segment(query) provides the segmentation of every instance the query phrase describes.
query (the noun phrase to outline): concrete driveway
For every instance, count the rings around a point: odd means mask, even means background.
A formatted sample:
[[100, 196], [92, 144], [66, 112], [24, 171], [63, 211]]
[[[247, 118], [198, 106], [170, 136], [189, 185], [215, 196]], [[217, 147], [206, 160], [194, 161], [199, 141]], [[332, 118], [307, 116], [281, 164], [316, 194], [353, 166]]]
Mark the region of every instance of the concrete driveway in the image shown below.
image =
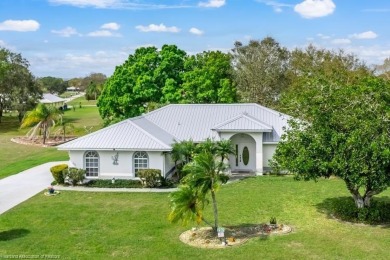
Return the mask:
[[62, 162], [51, 162], [40, 165], [22, 172], [0, 180], [0, 214], [1, 214], [33, 196], [47, 188], [51, 183], [54, 180], [50, 171], [50, 168], [55, 165], [63, 163], [69, 163], [66, 161]]

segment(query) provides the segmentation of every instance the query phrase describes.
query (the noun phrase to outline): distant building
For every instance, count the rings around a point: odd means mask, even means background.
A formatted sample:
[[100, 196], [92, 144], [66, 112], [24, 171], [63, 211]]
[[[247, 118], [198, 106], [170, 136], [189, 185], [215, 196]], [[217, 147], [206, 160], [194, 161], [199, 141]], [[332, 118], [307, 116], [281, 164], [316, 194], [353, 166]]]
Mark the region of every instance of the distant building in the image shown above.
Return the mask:
[[74, 91], [75, 92], [79, 91], [79, 88], [72, 86], [70, 87], [69, 88], [68, 86], [67, 91]]
[[44, 93], [46, 94], [43, 94], [43, 97], [39, 102], [46, 105], [51, 105], [56, 107], [60, 109], [63, 109], [63, 107], [65, 104], [65, 99], [59, 97], [53, 94], [48, 93]]

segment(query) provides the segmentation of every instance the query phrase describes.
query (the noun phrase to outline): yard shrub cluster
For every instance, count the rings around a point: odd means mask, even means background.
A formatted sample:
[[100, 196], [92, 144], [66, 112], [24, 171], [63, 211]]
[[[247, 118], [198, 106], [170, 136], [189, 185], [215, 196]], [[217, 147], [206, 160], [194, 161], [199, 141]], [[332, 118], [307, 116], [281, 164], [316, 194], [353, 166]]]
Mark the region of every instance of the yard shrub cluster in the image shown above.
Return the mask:
[[53, 177], [58, 184], [64, 184], [65, 179], [63, 173], [63, 171], [67, 169], [68, 167], [68, 165], [66, 164], [60, 164], [55, 166], [54, 166], [50, 168], [50, 172], [51, 171]]
[[86, 170], [73, 167], [66, 169], [63, 172], [63, 178], [67, 181], [71, 183], [73, 185], [77, 185], [78, 183], [82, 183], [85, 178], [85, 171]]
[[144, 187], [152, 188], [160, 186], [161, 182], [160, 183], [161, 177], [161, 170], [157, 169], [142, 169], [137, 172], [138, 177], [141, 178]]
[[84, 184], [85, 186], [89, 187], [108, 188], [141, 188], [143, 187], [141, 182], [138, 180], [130, 180], [118, 179], [113, 183], [112, 184], [112, 180], [106, 179], [107, 180], [102, 179], [98, 179], [96, 180], [92, 180]]
[[385, 201], [377, 200], [372, 200], [370, 207], [361, 208], [357, 208], [351, 198], [340, 198], [335, 201], [331, 210], [333, 215], [337, 218], [346, 221], [360, 223], [373, 224], [377, 224], [390, 223], [390, 203]]

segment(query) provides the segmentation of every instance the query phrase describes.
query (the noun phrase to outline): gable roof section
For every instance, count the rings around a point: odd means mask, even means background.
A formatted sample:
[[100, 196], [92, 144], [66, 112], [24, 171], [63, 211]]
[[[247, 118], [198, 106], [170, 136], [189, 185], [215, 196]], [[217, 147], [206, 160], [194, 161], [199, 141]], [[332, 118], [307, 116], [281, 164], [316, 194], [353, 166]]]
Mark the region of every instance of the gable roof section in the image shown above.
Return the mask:
[[218, 132], [264, 132], [264, 141], [271, 142], [278, 142], [284, 131], [283, 127], [287, 126], [287, 121], [290, 117], [286, 115], [256, 104], [171, 104], [144, 115], [128, 119], [90, 134], [58, 146], [59, 150], [110, 150], [114, 149], [123, 150], [144, 150], [167, 151], [171, 151], [171, 145], [176, 141], [187, 140], [191, 139], [195, 142], [201, 142], [208, 138], [213, 138], [219, 140]]
[[43, 93], [43, 97], [40, 101], [40, 103], [48, 104], [60, 102], [64, 102], [66, 100], [64, 99], [63, 99], [55, 95], [49, 93], [45, 93], [44, 95]]
[[250, 116], [246, 113], [243, 113], [239, 115], [225, 121], [213, 127], [212, 130], [214, 130], [218, 132], [229, 132], [233, 131], [248, 132], [272, 132], [272, 127]]
[[[88, 149], [95, 150], [110, 150], [114, 149], [121, 150], [146, 150], [167, 151], [171, 150], [170, 143], [166, 143], [147, 131], [139, 125], [129, 119], [128, 119], [90, 134], [58, 146], [58, 150], [84, 150]], [[168, 141], [169, 136], [165, 134], [164, 138]]]
[[[290, 117], [274, 110], [256, 104], [240, 103], [238, 104], [172, 104], [153, 111], [143, 116], [156, 125], [165, 131], [176, 137], [180, 140], [186, 140], [191, 139], [195, 142], [201, 142], [208, 138], [213, 138], [219, 141], [219, 136], [217, 132], [212, 129], [244, 113], [246, 117], [236, 123], [244, 123], [249, 124], [250, 119], [254, 119], [265, 126], [272, 126], [271, 138], [267, 141], [274, 142], [279, 141], [281, 136], [284, 132], [283, 127], [287, 126], [287, 121]], [[240, 129], [243, 130], [244, 126], [243, 124]]]

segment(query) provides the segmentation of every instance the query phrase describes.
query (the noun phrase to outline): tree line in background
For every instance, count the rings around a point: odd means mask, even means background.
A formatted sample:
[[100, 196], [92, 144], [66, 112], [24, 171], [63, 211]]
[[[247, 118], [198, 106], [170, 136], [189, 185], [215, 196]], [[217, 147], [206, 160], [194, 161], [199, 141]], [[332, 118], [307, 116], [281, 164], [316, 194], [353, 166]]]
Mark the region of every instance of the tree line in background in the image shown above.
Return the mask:
[[26, 112], [33, 109], [41, 98], [43, 93], [49, 93], [62, 94], [70, 87], [74, 87], [79, 91], [85, 91], [87, 100], [97, 99], [102, 90], [107, 77], [101, 73], [93, 73], [83, 78], [74, 78], [69, 80], [48, 76], [49, 77], [35, 78], [29, 69], [29, 62], [19, 54], [12, 52], [5, 48], [0, 48], [0, 124], [5, 111], [17, 111], [19, 122], [21, 122]]
[[[117, 67], [113, 74], [107, 81], [98, 101], [99, 111], [106, 124], [108, 124], [141, 114], [170, 103], [223, 103], [244, 102], [257, 103], [297, 117], [295, 107], [299, 106], [301, 94], [309, 90], [310, 83], [315, 79], [325, 82], [344, 85], [353, 84], [369, 76], [376, 77], [375, 69], [369, 67], [354, 55], [346, 53], [342, 50], [337, 51], [324, 49], [309, 45], [306, 49], [297, 48], [291, 51], [281, 45], [270, 36], [260, 41], [252, 40], [246, 45], [237, 41], [230, 53], [223, 53], [219, 51], [207, 51], [193, 55], [189, 55], [174, 45], [165, 45], [159, 50], [155, 47], [146, 47], [138, 48], [124, 63]], [[385, 77], [390, 68], [377, 66], [378, 70]]]

